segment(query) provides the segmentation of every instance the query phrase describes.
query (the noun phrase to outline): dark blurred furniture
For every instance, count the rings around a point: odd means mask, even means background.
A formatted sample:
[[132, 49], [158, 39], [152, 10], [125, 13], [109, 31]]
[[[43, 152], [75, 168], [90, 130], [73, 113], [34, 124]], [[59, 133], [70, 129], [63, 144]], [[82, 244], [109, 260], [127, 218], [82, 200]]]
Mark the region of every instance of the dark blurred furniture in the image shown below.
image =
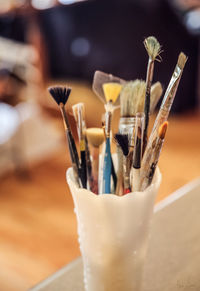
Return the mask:
[[86, 79], [92, 82], [92, 78], [95, 70], [97, 69], [112, 73], [128, 80], [138, 78], [145, 79], [146, 73], [147, 55], [143, 45], [143, 41], [146, 36], [155, 35], [163, 46], [162, 63], [157, 63], [155, 67], [154, 81], [160, 80], [166, 89], [177, 59], [179, 52], [182, 51], [189, 56], [189, 59], [184, 72], [173, 107], [173, 111], [180, 112], [195, 108], [197, 101], [197, 83], [198, 37], [189, 34], [182, 22], [170, 4], [165, 0], [140, 1], [134, 0], [91, 0], [81, 2], [73, 5], [59, 6], [39, 13], [40, 25], [47, 44], [50, 63], [50, 69], [52, 77], [57, 78], [75, 78]]

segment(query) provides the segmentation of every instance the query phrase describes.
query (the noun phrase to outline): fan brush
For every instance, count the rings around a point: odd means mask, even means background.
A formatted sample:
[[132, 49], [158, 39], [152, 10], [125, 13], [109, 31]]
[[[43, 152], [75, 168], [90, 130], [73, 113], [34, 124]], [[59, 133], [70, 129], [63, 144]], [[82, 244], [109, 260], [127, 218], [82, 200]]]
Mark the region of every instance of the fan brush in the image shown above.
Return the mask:
[[79, 180], [79, 186], [81, 183], [81, 188], [83, 185], [81, 178], [81, 171], [79, 163], [79, 159], [77, 151], [76, 146], [71, 130], [66, 111], [65, 110], [65, 105], [68, 100], [69, 96], [71, 92], [71, 90], [72, 89], [61, 86], [55, 86], [57, 87], [52, 87], [48, 88], [48, 90], [50, 94], [58, 105], [60, 109], [62, 116], [68, 144], [70, 154], [72, 165], [77, 183]]

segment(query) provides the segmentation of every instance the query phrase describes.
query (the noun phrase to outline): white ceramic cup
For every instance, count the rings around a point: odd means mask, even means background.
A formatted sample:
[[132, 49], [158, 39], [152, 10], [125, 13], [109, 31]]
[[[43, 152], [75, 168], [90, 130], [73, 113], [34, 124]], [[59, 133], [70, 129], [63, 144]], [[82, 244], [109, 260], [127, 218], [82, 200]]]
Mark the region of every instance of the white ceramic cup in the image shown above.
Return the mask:
[[83, 260], [84, 270], [84, 283], [86, 291], [139, 291], [142, 280], [142, 271], [146, 255], [150, 225], [152, 217], [155, 198], [161, 182], [161, 175], [159, 169], [157, 169], [153, 182], [144, 192], [135, 192], [122, 196], [118, 196], [111, 194], [106, 194], [96, 195], [88, 190], [78, 188], [73, 176], [73, 171], [71, 167], [67, 172], [67, 181], [69, 185], [74, 202], [76, 215], [78, 224], [78, 232], [80, 248]]

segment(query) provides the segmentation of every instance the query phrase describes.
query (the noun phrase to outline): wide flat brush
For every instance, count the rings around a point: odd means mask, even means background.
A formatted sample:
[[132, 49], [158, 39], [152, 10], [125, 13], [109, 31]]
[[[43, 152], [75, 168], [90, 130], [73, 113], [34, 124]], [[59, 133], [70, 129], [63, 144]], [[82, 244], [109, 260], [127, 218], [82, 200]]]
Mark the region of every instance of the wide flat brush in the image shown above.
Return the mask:
[[156, 38], [152, 36], [150, 36], [144, 40], [144, 45], [149, 56], [147, 70], [146, 79], [146, 83], [145, 102], [144, 108], [145, 118], [144, 139], [143, 147], [146, 148], [147, 140], [147, 134], [149, 121], [150, 103], [150, 96], [152, 80], [153, 80], [154, 64], [155, 60], [160, 61], [161, 46], [160, 45]]
[[90, 145], [92, 158], [92, 179], [93, 177], [91, 191], [96, 194], [98, 194], [98, 183], [99, 165], [99, 148], [102, 143], [103, 143], [104, 139], [104, 133], [103, 129], [99, 128], [88, 128], [86, 131], [87, 138]]
[[76, 146], [71, 130], [66, 111], [65, 110], [65, 105], [68, 99], [71, 92], [71, 88], [61, 87], [63, 86], [59, 86], [55, 87], [52, 87], [48, 88], [50, 94], [58, 105], [60, 109], [63, 119], [64, 126], [67, 139], [69, 148], [69, 151], [71, 159], [73, 169], [76, 180], [82, 188], [83, 185], [81, 179], [80, 167], [79, 163], [79, 159], [77, 151]]

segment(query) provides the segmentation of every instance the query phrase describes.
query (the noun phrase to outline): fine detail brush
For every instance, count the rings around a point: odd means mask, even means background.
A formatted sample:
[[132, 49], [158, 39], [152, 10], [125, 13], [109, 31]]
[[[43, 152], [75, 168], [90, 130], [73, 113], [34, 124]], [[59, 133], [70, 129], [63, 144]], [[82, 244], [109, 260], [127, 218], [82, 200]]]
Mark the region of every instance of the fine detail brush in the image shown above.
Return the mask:
[[66, 111], [65, 110], [65, 105], [68, 99], [72, 89], [60, 86], [55, 86], [57, 87], [52, 87], [48, 88], [50, 94], [58, 105], [60, 109], [63, 119], [64, 126], [67, 139], [68, 143], [71, 160], [74, 173], [76, 180], [81, 187], [83, 186], [81, 178], [79, 159], [77, 151], [76, 146], [71, 130]]
[[145, 102], [144, 106], [145, 120], [144, 137], [144, 141], [143, 145], [144, 149], [145, 149], [147, 142], [147, 134], [149, 121], [150, 103], [150, 96], [152, 80], [153, 80], [154, 64], [155, 60], [160, 61], [161, 46], [160, 45], [156, 38], [152, 36], [150, 36], [144, 40], [144, 45], [149, 57], [147, 69], [146, 78], [146, 83]]
[[157, 134], [158, 135], [154, 142], [152, 146], [152, 149], [151, 156], [150, 156], [148, 164], [147, 163], [143, 166], [142, 164], [142, 176], [140, 182], [140, 191], [144, 191], [151, 183], [153, 179], [157, 165], [160, 155], [164, 141], [164, 140], [168, 125], [168, 123], [166, 120], [159, 128]]
[[130, 174], [128, 158], [129, 148], [129, 142], [128, 135], [126, 134], [116, 134], [115, 137], [115, 139], [120, 147], [123, 153], [123, 176], [124, 190], [124, 194], [130, 193], [131, 192], [130, 179]]
[[88, 128], [86, 131], [87, 138], [91, 148], [92, 162], [92, 175], [93, 179], [91, 191], [96, 194], [98, 194], [98, 182], [99, 164], [99, 148], [102, 143], [103, 143], [104, 139], [104, 134], [103, 129], [99, 128]]
[[145, 116], [144, 113], [137, 113], [136, 116], [135, 138], [135, 142], [134, 151], [133, 160], [130, 177], [131, 185], [131, 190], [134, 191], [138, 191], [139, 189], [140, 176], [140, 172], [142, 156], [143, 141], [144, 125]]
[[183, 70], [187, 60], [187, 56], [182, 52], [181, 52], [178, 57], [178, 60], [174, 71], [166, 91], [161, 104], [159, 111], [154, 124], [152, 132], [155, 130], [158, 130], [159, 126], [165, 121], [167, 120], [174, 100], [179, 83], [183, 72]]
[[84, 125], [83, 123], [84, 117], [83, 119], [84, 111], [84, 107], [83, 103], [79, 103], [74, 105], [73, 104], [72, 108], [75, 120], [77, 125], [77, 129], [79, 140], [80, 151], [81, 165], [80, 164], [81, 170], [81, 175], [83, 183], [83, 188], [87, 188], [87, 177], [86, 158], [86, 149]]

